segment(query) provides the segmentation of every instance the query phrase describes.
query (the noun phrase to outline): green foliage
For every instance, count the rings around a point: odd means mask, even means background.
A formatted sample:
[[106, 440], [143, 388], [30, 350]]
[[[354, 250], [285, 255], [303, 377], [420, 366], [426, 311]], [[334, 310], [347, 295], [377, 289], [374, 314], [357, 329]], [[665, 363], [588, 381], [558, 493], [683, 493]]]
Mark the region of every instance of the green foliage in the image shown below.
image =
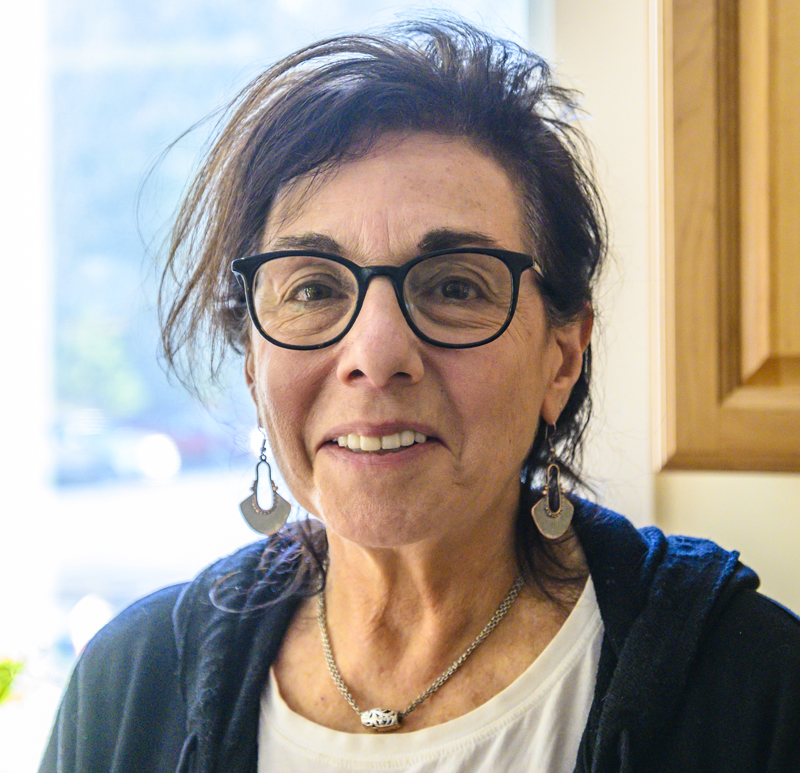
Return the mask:
[[137, 364], [126, 340], [126, 332], [120, 322], [115, 323], [101, 314], [84, 312], [78, 314], [60, 330], [58, 338], [57, 363], [57, 384], [60, 398], [70, 404], [96, 406], [115, 418], [136, 416], [147, 405], [147, 387], [137, 369]]
[[6, 701], [11, 695], [11, 690], [15, 677], [23, 670], [23, 663], [9, 659], [2, 659], [0, 662], [0, 704]]

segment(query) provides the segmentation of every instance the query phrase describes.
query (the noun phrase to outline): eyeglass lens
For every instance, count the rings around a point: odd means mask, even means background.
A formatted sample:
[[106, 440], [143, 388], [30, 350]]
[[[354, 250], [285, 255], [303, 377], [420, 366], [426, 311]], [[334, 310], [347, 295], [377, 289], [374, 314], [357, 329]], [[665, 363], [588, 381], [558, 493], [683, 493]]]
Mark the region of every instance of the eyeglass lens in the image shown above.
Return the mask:
[[[438, 343], [454, 345], [473, 344], [490, 338], [502, 328], [508, 316], [513, 296], [512, 274], [504, 262], [492, 256], [466, 252], [427, 258], [414, 265], [404, 280], [403, 297], [407, 312], [419, 332]], [[271, 259], [260, 266], [254, 281], [254, 304], [259, 323], [266, 334], [278, 342], [298, 346], [318, 346], [333, 340], [348, 326], [358, 305], [358, 282], [356, 276], [345, 266], [322, 257], [301, 255]]]

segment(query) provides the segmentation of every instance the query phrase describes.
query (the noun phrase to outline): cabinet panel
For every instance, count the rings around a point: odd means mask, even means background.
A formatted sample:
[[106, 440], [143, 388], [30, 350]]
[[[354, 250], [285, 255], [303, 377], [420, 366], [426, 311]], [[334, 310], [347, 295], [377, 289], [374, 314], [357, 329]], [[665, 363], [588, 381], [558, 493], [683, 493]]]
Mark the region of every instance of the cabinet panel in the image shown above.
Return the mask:
[[664, 331], [660, 365], [662, 412], [656, 431], [660, 439], [659, 467], [677, 469], [800, 470], [800, 129], [800, 5], [793, 0], [675, 0], [664, 5], [664, 162], [663, 221], [668, 225], [662, 248], [662, 302]]

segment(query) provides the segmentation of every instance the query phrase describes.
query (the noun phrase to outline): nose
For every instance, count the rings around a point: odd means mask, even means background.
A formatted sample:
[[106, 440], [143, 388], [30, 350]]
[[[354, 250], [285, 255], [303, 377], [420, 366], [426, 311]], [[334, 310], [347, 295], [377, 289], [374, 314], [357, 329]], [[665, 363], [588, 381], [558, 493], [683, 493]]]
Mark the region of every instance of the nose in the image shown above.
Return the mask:
[[413, 384], [420, 380], [424, 371], [420, 348], [421, 343], [407, 323], [398, 303], [391, 281], [387, 277], [373, 277], [367, 289], [361, 309], [352, 327], [341, 342], [342, 350], [337, 367], [337, 377], [346, 384], [365, 383], [375, 387], [384, 387], [393, 382]]

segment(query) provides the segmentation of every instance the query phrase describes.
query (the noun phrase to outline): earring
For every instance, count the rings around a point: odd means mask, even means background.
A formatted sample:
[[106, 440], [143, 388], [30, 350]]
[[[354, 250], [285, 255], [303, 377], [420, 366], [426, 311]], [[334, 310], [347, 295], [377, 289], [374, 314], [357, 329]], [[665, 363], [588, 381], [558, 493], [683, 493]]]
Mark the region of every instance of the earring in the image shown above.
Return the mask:
[[549, 460], [543, 496], [532, 508], [532, 517], [539, 531], [545, 538], [553, 540], [559, 538], [564, 535], [570, 526], [574, 511], [574, 507], [566, 496], [560, 479], [561, 473], [556, 457], [551, 437], [555, 434], [555, 426], [547, 426], [546, 437], [549, 448]]
[[[259, 460], [256, 466], [255, 479], [251, 488], [252, 494], [240, 503], [240, 510], [249, 527], [260, 534], [272, 535], [281, 529], [285, 523], [291, 511], [291, 504], [280, 496], [271, 475], [271, 468], [266, 457], [266, 437], [263, 438]], [[272, 490], [272, 505], [267, 510], [261, 507], [258, 500], [259, 482], [259, 472], [262, 464], [266, 465], [268, 480]]]

